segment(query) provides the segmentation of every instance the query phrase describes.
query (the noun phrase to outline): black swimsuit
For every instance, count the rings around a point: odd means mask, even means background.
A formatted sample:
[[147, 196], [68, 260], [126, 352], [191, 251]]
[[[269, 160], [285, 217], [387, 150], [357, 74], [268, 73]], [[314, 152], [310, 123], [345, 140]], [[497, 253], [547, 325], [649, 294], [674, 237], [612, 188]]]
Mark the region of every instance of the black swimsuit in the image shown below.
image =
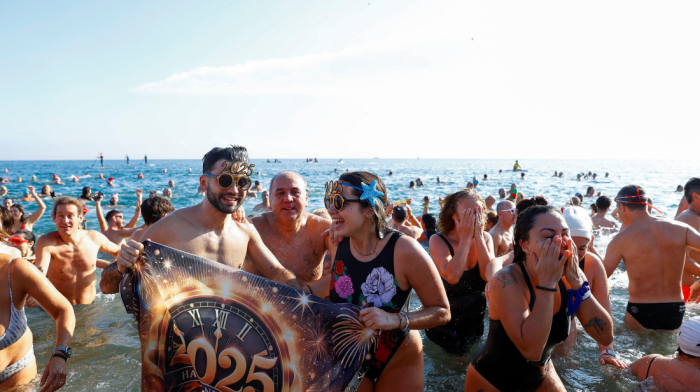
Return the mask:
[[[482, 280], [480, 273], [478, 262], [476, 266], [464, 272], [458, 283], [453, 285], [442, 279], [450, 306], [451, 320], [445, 325], [428, 329], [425, 331], [427, 338], [444, 349], [446, 353], [462, 357], [477, 340], [484, 334], [484, 316], [486, 309], [486, 301], [484, 293], [486, 282]], [[443, 239], [449, 248], [450, 254], [454, 257], [454, 248], [442, 233], [435, 234]]]
[[[540, 360], [535, 362], [526, 359], [509, 337], [500, 320], [490, 320], [490, 326], [487, 341], [473, 358], [471, 363], [475, 370], [501, 392], [514, 391], [531, 391], [539, 387], [545, 377], [545, 368], [550, 361], [551, 355], [555, 347], [566, 340], [569, 335], [572, 317], [566, 315], [567, 299], [566, 288], [561, 278], [558, 283], [561, 299], [561, 307], [553, 317], [549, 336]], [[521, 269], [530, 294], [529, 308], [532, 312], [536, 298], [534, 289], [524, 266], [518, 262]]]
[[[346, 238], [339, 244], [332, 269], [332, 275], [329, 294], [329, 301], [336, 303], [350, 303], [364, 307], [378, 307], [387, 312], [394, 313], [408, 310], [411, 289], [401, 290], [395, 277], [394, 262], [394, 254], [395, 244], [402, 234], [395, 232], [377, 257], [371, 261], [363, 262], [356, 259], [352, 254], [350, 247], [350, 239]], [[370, 367], [365, 376], [375, 382], [410, 332], [406, 330], [395, 329], [387, 331], [381, 331], [376, 351]]]

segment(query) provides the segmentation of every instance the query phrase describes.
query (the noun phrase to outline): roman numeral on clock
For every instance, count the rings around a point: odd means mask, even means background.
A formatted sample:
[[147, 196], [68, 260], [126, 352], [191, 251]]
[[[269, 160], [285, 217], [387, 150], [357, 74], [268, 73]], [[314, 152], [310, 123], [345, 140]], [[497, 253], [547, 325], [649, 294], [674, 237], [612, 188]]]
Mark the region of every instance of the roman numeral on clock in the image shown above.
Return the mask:
[[245, 323], [243, 327], [239, 333], [238, 332], [237, 337], [242, 341], [244, 341], [244, 338], [249, 331], [252, 327], [250, 324], [246, 323]]
[[191, 310], [186, 311], [189, 313], [193, 320], [193, 324], [192, 324], [191, 328], [200, 327], [202, 326], [202, 322], [201, 317], [199, 311], [199, 309], [195, 309]]
[[226, 330], [226, 326], [227, 320], [229, 314], [230, 313], [223, 310], [215, 309], [215, 313], [216, 319], [213, 325], [214, 326], [221, 329]]

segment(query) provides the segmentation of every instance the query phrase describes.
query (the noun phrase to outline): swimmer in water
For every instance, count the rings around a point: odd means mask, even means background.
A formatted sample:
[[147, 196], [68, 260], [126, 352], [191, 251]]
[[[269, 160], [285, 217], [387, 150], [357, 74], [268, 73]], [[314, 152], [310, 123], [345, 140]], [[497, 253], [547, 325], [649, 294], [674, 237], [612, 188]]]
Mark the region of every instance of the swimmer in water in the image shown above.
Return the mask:
[[[112, 242], [120, 246], [135, 232], [138, 220], [141, 215], [141, 210], [142, 194], [141, 190], [136, 190], [137, 199], [137, 203], [134, 215], [128, 225], [124, 219], [123, 213], [116, 209], [110, 210], [104, 218], [101, 206], [102, 197], [99, 193], [93, 197], [96, 208], [96, 213], [102, 233]], [[118, 195], [111, 196], [116, 200], [112, 203], [112, 197], [110, 200], [110, 205], [114, 205], [118, 202]]]
[[474, 185], [471, 181], [467, 183], [466, 188], [467, 189], [473, 190], [474, 186]]
[[105, 179], [103, 173], [99, 173], [99, 174], [98, 178], [102, 180], [103, 180]]
[[678, 185], [676, 189], [676, 192], [679, 193], [684, 191], [684, 187], [682, 185]]
[[587, 188], [587, 192], [584, 197], [594, 197], [595, 195], [595, 191], [594, 187], [590, 186]]
[[171, 188], [167, 187], [163, 189], [162, 193], [163, 197], [167, 198], [171, 198], [172, 196], [172, 192]]
[[54, 195], [54, 193], [51, 186], [49, 184], [45, 184], [42, 188], [41, 192], [38, 195], [41, 197], [50, 197]]
[[423, 201], [423, 213], [421, 214], [427, 214], [429, 213], [430, 205], [430, 200], [429, 196], [424, 196]]
[[416, 185], [414, 181], [410, 181], [409, 185], [409, 189], [415, 189], [416, 187]]
[[[437, 271], [429, 256], [418, 242], [387, 228], [385, 210], [388, 205], [387, 191], [382, 179], [368, 172], [354, 172], [341, 175], [337, 185], [333, 183], [326, 195], [328, 210], [334, 222], [335, 236], [343, 237], [339, 245], [331, 247], [333, 264], [331, 270], [340, 271], [342, 275], [330, 274], [306, 288], [322, 298], [328, 296], [332, 303], [349, 303], [363, 307], [361, 294], [350, 296], [352, 288], [356, 294], [363, 292], [361, 287], [371, 276], [378, 276], [385, 284], [381, 292], [367, 286], [364, 291], [369, 296], [365, 301], [373, 305], [360, 310], [360, 317], [364, 326], [382, 331], [382, 335], [391, 339], [382, 339], [369, 369], [358, 389], [365, 391], [418, 391], [424, 389], [423, 348], [418, 330], [435, 327], [446, 323], [450, 317], [449, 305]], [[408, 296], [413, 288], [424, 307], [419, 311], [409, 311], [408, 306]], [[368, 263], [376, 269], [362, 268]], [[372, 194], [360, 202], [362, 195]], [[372, 189], [364, 191], [368, 185]]]
[[486, 210], [487, 212], [494, 211], [495, 213], [495, 209], [493, 207], [496, 201], [496, 200], [493, 196], [489, 195], [490, 196], [487, 196], [485, 200]]
[[437, 179], [437, 183], [441, 183], [440, 177], [438, 175]]
[[523, 179], [524, 181], [525, 177], [525, 173], [521, 173], [521, 179]]
[[111, 187], [114, 187], [115, 186], [114, 179], [113, 177], [109, 177], [107, 180], [107, 185]]
[[[555, 347], [565, 341], [569, 335], [573, 316], [578, 316], [588, 334], [600, 344], [607, 345], [613, 342], [612, 319], [588, 288], [586, 277], [578, 265], [578, 256], [567, 225], [560, 211], [550, 206], [528, 208], [518, 216], [514, 236], [514, 263], [496, 272], [490, 285], [489, 316], [491, 321], [486, 343], [474, 356], [468, 368], [465, 383], [465, 392], [481, 390], [499, 391], [533, 390], [566, 391], [551, 361], [551, 356]], [[567, 306], [567, 289], [578, 291], [585, 298], [574, 310]]]
[[144, 179], [144, 177], [143, 173], [139, 172], [137, 176], [137, 179]]
[[33, 182], [37, 182], [37, 178], [36, 175], [32, 175], [31, 180]]
[[[688, 208], [677, 216], [676, 220], [684, 223], [696, 230], [700, 232], [700, 178], [694, 177], [685, 184], [685, 197], [688, 204]], [[700, 252], [688, 247], [686, 252], [685, 259], [684, 269], [681, 281], [684, 301], [688, 302], [690, 295], [690, 287], [696, 280], [696, 276], [700, 276], [700, 274], [697, 272], [700, 268], [698, 264], [700, 261]]]
[[[651, 381], [651, 390], [674, 391], [684, 391], [697, 390], [697, 386], [700, 385], [700, 342], [700, 315], [687, 319], [682, 325], [678, 337], [677, 357], [669, 358], [659, 354], [653, 354], [647, 355], [634, 362], [630, 367], [632, 374], [643, 381], [647, 380]], [[646, 388], [649, 383], [641, 383]]]
[[[627, 324], [633, 328], [672, 330], [678, 329], [682, 323], [685, 307], [681, 285], [687, 246], [700, 252], [700, 233], [685, 223], [652, 216], [649, 212], [649, 199], [644, 189], [637, 185], [629, 185], [622, 188], [615, 199], [618, 206], [620, 219], [627, 227], [613, 238], [608, 246], [604, 262], [607, 276], [610, 277], [623, 258], [625, 262], [626, 272], [629, 278], [629, 300], [624, 319]], [[695, 275], [700, 275], [700, 271], [689, 271]]]
[[483, 179], [483, 181], [485, 181], [489, 180], [488, 175], [486, 174], [484, 174]]
[[268, 211], [270, 208], [270, 202], [269, 193], [266, 189], [261, 193], [262, 202], [254, 207], [253, 212], [264, 211]]
[[79, 181], [79, 178], [76, 176], [73, 176], [72, 180], [75, 184], [76, 183]]
[[167, 173], [167, 169], [163, 169], [163, 173]]
[[175, 187], [175, 183], [174, 180], [170, 179], [172, 180], [169, 180], [168, 185], [168, 187], [173, 188]]
[[260, 192], [264, 190], [264, 189], [261, 184], [260, 181], [256, 180], [255, 179], [253, 187], [250, 190], [254, 192]]
[[18, 178], [17, 182], [22, 183], [23, 181], [22, 177], [21, 176], [19, 177]]
[[415, 239], [419, 239], [423, 233], [422, 227], [408, 224], [408, 215], [410, 210], [410, 206], [406, 205], [400, 205], [392, 208], [392, 221], [390, 227], [406, 235], [411, 238]]
[[558, 177], [558, 173], [559, 172], [555, 171], [553, 177]]
[[596, 205], [598, 209], [597, 213], [592, 217], [593, 229], [594, 232], [603, 232], [607, 234], [612, 232], [617, 231], [617, 224], [613, 221], [606, 218], [606, 216], [610, 208], [612, 203], [612, 199], [607, 196], [600, 196], [596, 201]]
[[438, 223], [439, 233], [431, 237], [429, 243], [430, 255], [441, 277], [450, 305], [452, 317], [448, 324], [426, 330], [426, 336], [449, 354], [462, 357], [483, 334], [486, 300], [484, 296], [484, 288], [494, 272], [489, 264], [494, 257], [492, 239], [490, 233], [484, 231], [485, 221], [485, 204], [479, 195], [472, 190], [466, 189], [449, 195], [444, 200]]
[[32, 231], [34, 224], [39, 220], [46, 210], [47, 207], [41, 199], [36, 193], [34, 187], [28, 186], [29, 195], [35, 200], [39, 208], [30, 215], [26, 217], [24, 209], [20, 204], [14, 204], [9, 208], [11, 213], [15, 220], [15, 223], [11, 230], [11, 233], [21, 230], [27, 230]]
[[499, 199], [501, 200], [505, 200], [506, 198], [506, 192], [504, 188], [500, 188], [498, 192], [499, 194]]
[[8, 195], [8, 191], [6, 187], [3, 185], [4, 186], [0, 186], [0, 197]]
[[605, 178], [608, 178], [609, 177], [609, 173], [607, 171], [605, 174]]
[[497, 257], [512, 250], [513, 231], [512, 227], [515, 223], [516, 219], [516, 211], [515, 204], [512, 202], [507, 200], [500, 202], [497, 206], [498, 222], [489, 232], [493, 241], [494, 253]]
[[[36, 264], [61, 294], [72, 304], [91, 304], [96, 296], [96, 268], [103, 268], [109, 263], [97, 258], [99, 251], [116, 256], [119, 251], [119, 246], [97, 231], [81, 229], [81, 222], [83, 218], [83, 206], [77, 199], [70, 197], [60, 197], [55, 200], [52, 216], [57, 230], [44, 235], [38, 239], [36, 247]], [[27, 306], [35, 307], [40, 304], [32, 298], [27, 298]]]
[[59, 176], [55, 174], [53, 176], [53, 183], [56, 185], [65, 185], [61, 180]]

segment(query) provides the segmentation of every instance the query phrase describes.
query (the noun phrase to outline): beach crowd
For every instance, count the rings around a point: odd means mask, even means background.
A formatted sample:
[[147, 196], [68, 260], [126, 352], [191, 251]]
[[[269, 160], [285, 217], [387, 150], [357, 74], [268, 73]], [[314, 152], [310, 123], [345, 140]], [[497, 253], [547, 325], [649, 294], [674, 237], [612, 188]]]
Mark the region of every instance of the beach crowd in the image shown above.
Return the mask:
[[[12, 200], [0, 183], [0, 391], [24, 385], [38, 377], [32, 336], [23, 307], [42, 307], [56, 322], [56, 347], [40, 378], [41, 391], [56, 391], [66, 384], [66, 365], [72, 354], [70, 343], [76, 320], [72, 305], [93, 303], [99, 283], [102, 294], [119, 293], [119, 285], [140, 257], [146, 239], [294, 287], [336, 303], [351, 303], [362, 308], [359, 315], [365, 326], [382, 332], [375, 356], [357, 391], [424, 391], [424, 353], [419, 329], [448, 356], [461, 357], [487, 337], [466, 368], [465, 391], [566, 391], [551, 359], [557, 346], [573, 344], [577, 338], [577, 323], [599, 346], [598, 364], [629, 371], [642, 381], [649, 379], [662, 390], [696, 390], [700, 382], [700, 317], [684, 319], [686, 303], [700, 301], [700, 178], [693, 177], [678, 187], [679, 207], [674, 217], [660, 215], [643, 186], [627, 184], [614, 195], [604, 195], [589, 186], [585, 194], [574, 194], [565, 208], [549, 205], [546, 194], [527, 197], [513, 184], [499, 190], [498, 195], [482, 195], [479, 187], [492, 178], [472, 178], [462, 190], [432, 200], [391, 200], [381, 176], [366, 171], [345, 171], [326, 185], [323, 209], [309, 211], [306, 181], [299, 173], [284, 171], [273, 176], [267, 188], [250, 178], [253, 171], [245, 147], [212, 148], [203, 158], [198, 192], [202, 197], [200, 204], [175, 210], [171, 201], [173, 182], [161, 192], [136, 192], [137, 210], [128, 222], [118, 207], [118, 196], [110, 196], [108, 213], [103, 210], [104, 195], [87, 187], [76, 197], [57, 195], [47, 183], [39, 192], [30, 184], [23, 199]], [[608, 280], [622, 262], [629, 281], [629, 298], [623, 320], [631, 329], [681, 331], [674, 359], [648, 352], [630, 364], [617, 357]], [[37, 237], [31, 230], [40, 219], [52, 219], [56, 230]], [[262, 201], [247, 216], [240, 204], [254, 192]], [[94, 210], [100, 230], [86, 230], [84, 215]], [[602, 235], [614, 235], [602, 257], [594, 241]], [[423, 306], [415, 311], [408, 307], [413, 292]], [[424, 182], [419, 177], [405, 186], [420, 189]], [[24, 212], [26, 202], [39, 206], [31, 215]], [[589, 172], [575, 175], [581, 181], [599, 176]], [[526, 173], [517, 161], [513, 168], [525, 181]], [[56, 174], [51, 181], [56, 187], [64, 183]], [[50, 212], [42, 199], [53, 199]], [[100, 176], [109, 185], [117, 180]], [[96, 269], [104, 270], [98, 283]], [[436, 204], [438, 214], [429, 213]]]

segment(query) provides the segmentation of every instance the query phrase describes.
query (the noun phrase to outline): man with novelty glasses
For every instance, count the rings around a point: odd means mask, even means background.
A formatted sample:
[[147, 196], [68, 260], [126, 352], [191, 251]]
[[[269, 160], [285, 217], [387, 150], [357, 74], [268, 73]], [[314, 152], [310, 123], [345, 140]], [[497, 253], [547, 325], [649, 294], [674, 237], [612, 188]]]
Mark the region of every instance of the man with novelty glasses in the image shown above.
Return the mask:
[[[283, 267], [265, 245], [254, 226], [244, 219], [237, 220], [233, 217], [245, 199], [247, 191], [252, 183], [250, 176], [253, 166], [249, 162], [247, 150], [239, 145], [223, 148], [214, 148], [203, 157], [203, 172], [200, 178], [200, 187], [206, 189], [206, 195], [202, 202], [194, 206], [177, 210], [154, 224], [140, 237], [167, 246], [240, 269], [247, 256], [262, 276], [299, 289], [295, 275]], [[103, 274], [101, 286], [104, 293], [116, 293], [123, 274], [138, 260], [144, 244], [131, 240], [121, 247], [117, 261], [106, 268]]]

